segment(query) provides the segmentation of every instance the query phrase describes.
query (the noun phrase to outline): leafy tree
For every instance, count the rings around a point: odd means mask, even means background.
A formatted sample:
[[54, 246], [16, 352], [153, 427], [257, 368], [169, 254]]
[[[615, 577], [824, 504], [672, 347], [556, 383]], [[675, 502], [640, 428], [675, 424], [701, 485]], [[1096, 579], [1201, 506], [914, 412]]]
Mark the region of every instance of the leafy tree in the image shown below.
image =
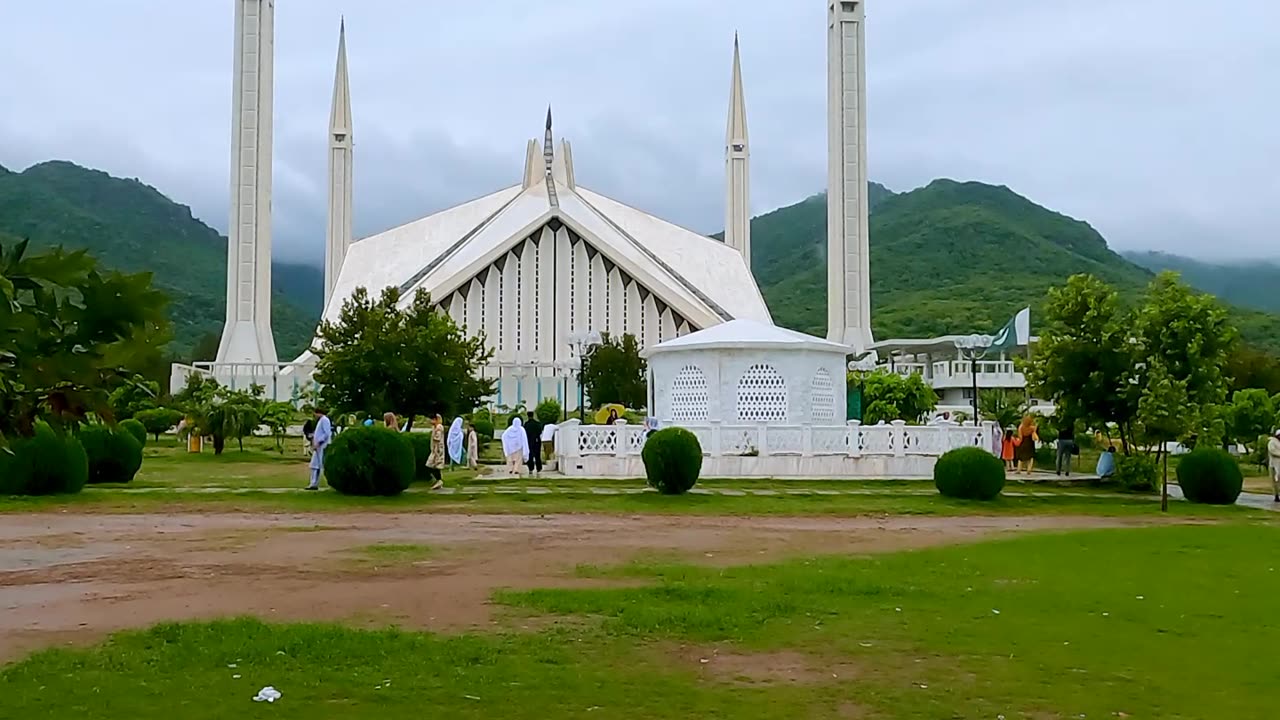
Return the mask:
[[160, 395], [160, 388], [158, 382], [146, 380], [140, 377], [127, 378], [116, 390], [111, 393], [109, 401], [117, 421], [134, 418], [138, 413], [147, 410], [155, 409]]
[[1138, 400], [1130, 385], [1135, 381], [1134, 341], [1127, 330], [1127, 324], [1116, 292], [1100, 280], [1088, 275], [1078, 275], [1070, 278], [1064, 287], [1050, 289], [1045, 312], [1045, 330], [1027, 371], [1028, 381], [1040, 396], [1053, 401], [1060, 412], [1096, 426], [1111, 422], [1118, 424], [1123, 441], [1130, 438]]
[[1091, 276], [1073, 276], [1063, 288], [1051, 290], [1046, 312], [1047, 328], [1028, 370], [1028, 379], [1041, 395], [1054, 401], [1063, 415], [1081, 419], [1092, 426], [1117, 425], [1127, 453], [1136, 433], [1140, 404], [1145, 394], [1168, 397], [1167, 388], [1147, 388], [1153, 382], [1175, 381], [1185, 394], [1188, 405], [1181, 411], [1192, 423], [1186, 431], [1203, 442], [1220, 440], [1225, 431], [1225, 419], [1219, 408], [1224, 402], [1227, 388], [1226, 363], [1236, 341], [1236, 333], [1227, 320], [1226, 312], [1209, 296], [1194, 293], [1173, 274], [1164, 273], [1152, 281], [1137, 307], [1126, 312], [1113, 289]]
[[559, 401], [554, 398], [545, 398], [536, 406], [535, 415], [539, 421], [545, 424], [555, 424], [560, 422], [562, 418], [562, 407]]
[[222, 386], [215, 380], [194, 375], [189, 378], [188, 385], [175, 399], [194, 424], [193, 432], [212, 437], [215, 455], [222, 455], [227, 440], [236, 440], [243, 453], [243, 439], [251, 435], [262, 423], [263, 396], [264, 388], [259, 385], [252, 385], [249, 390], [235, 390]]
[[641, 356], [641, 348], [635, 336], [628, 333], [619, 338], [603, 333], [600, 344], [591, 349], [585, 358], [581, 382], [591, 404], [596, 407], [615, 402], [627, 408], [636, 409], [647, 407], [647, 363]]
[[165, 296], [152, 289], [149, 274], [126, 275], [98, 270], [96, 261], [85, 253], [56, 249], [40, 254], [28, 254], [26, 241], [11, 245], [0, 238], [0, 446], [14, 436], [31, 437], [38, 421], [46, 421], [56, 430], [78, 426], [92, 413], [108, 421], [115, 420], [109, 400], [110, 389], [136, 367], [157, 356], [163, 340]]
[[468, 338], [446, 313], [437, 310], [428, 293], [419, 289], [407, 307], [402, 307], [399, 289], [387, 287], [375, 301], [364, 288], [358, 288], [344, 303], [337, 322], [322, 322], [313, 349], [318, 358], [314, 378], [321, 387], [321, 397], [335, 412], [364, 414], [375, 418], [390, 410], [404, 417], [443, 415], [456, 416], [475, 408], [483, 398], [494, 393], [494, 383], [479, 376], [478, 371], [493, 357], [481, 337]]
[[1027, 413], [1031, 407], [1024, 392], [1001, 389], [985, 389], [980, 391], [979, 408], [984, 419], [999, 423], [1000, 427], [1006, 427], [1016, 426]]
[[158, 442], [161, 435], [181, 422], [183, 415], [180, 411], [167, 408], [155, 408], [141, 411], [134, 416], [154, 438]]
[[1280, 357], [1273, 355], [1250, 346], [1241, 344], [1228, 357], [1226, 372], [1230, 380], [1230, 390], [1234, 391], [1260, 387], [1271, 394], [1280, 394]]
[[1167, 444], [1186, 436], [1195, 426], [1195, 417], [1188, 402], [1187, 381], [1174, 378], [1161, 360], [1152, 360], [1147, 372], [1147, 380], [1140, 397], [1137, 421], [1142, 440], [1156, 447], [1157, 457], [1163, 459], [1162, 509], [1167, 510], [1168, 459]]
[[914, 423], [921, 420], [935, 409], [938, 399], [936, 394], [919, 375], [913, 374], [908, 377], [885, 371], [866, 372], [861, 379], [850, 377], [849, 383], [861, 383], [863, 390], [863, 424], [873, 424], [903, 420]]
[[260, 424], [265, 426], [270, 430], [275, 441], [277, 451], [283, 452], [283, 441], [289, 425], [295, 421], [296, 411], [291, 404], [283, 402], [264, 402], [259, 407], [259, 416]]
[[1229, 437], [1235, 441], [1244, 443], [1248, 446], [1255, 446], [1258, 438], [1269, 434], [1273, 431], [1277, 418], [1277, 408], [1273, 400], [1264, 389], [1237, 390], [1233, 395], [1229, 411]]

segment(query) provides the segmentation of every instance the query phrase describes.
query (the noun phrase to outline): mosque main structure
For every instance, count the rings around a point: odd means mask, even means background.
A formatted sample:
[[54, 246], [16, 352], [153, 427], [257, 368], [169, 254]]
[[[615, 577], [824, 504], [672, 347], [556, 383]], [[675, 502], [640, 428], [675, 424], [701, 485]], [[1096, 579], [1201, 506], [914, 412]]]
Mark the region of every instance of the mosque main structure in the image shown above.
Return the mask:
[[[769, 311], [750, 271], [750, 143], [739, 51], [735, 38], [725, 145], [726, 183], [724, 242], [695, 233], [589, 189], [576, 178], [571, 142], [555, 138], [550, 108], [540, 137], [526, 141], [524, 171], [513, 185], [399, 227], [357, 240], [352, 235], [354, 136], [345, 29], [341, 27], [328, 139], [328, 220], [325, 265], [325, 319], [336, 319], [345, 300], [360, 286], [377, 296], [385, 286], [401, 289], [406, 306], [420, 288], [429, 291], [438, 308], [472, 335], [482, 335], [495, 354], [484, 375], [497, 380], [496, 404], [533, 406], [543, 397], [558, 397], [568, 409], [576, 409], [577, 341], [594, 333], [631, 334], [645, 347], [739, 318], [771, 324]], [[274, 0], [236, 0], [236, 24], [231, 218], [229, 234], [227, 321], [216, 361], [204, 368], [216, 377], [250, 375], [282, 397], [308, 379], [315, 359], [309, 352], [290, 363], [278, 363], [270, 326], [271, 184]], [[864, 43], [865, 2], [828, 1], [829, 165], [828, 208], [829, 338], [860, 351], [870, 347]]]

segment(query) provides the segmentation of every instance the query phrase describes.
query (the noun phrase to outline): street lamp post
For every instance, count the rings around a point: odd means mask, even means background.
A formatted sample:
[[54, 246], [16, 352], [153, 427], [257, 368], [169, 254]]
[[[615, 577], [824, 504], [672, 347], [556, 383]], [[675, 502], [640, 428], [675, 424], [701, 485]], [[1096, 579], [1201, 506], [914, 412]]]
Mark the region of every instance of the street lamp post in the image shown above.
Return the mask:
[[599, 333], [594, 331], [586, 331], [575, 333], [569, 337], [569, 344], [577, 356], [579, 363], [577, 379], [579, 394], [579, 419], [581, 423], [585, 420], [585, 397], [582, 379], [585, 369], [585, 360], [592, 348], [601, 342], [601, 337]]
[[972, 403], [975, 428], [980, 423], [979, 404], [979, 393], [976, 364], [979, 360], [983, 359], [995, 340], [989, 335], [968, 335], [955, 339], [954, 345], [964, 358], [970, 362], [970, 369], [972, 381]]

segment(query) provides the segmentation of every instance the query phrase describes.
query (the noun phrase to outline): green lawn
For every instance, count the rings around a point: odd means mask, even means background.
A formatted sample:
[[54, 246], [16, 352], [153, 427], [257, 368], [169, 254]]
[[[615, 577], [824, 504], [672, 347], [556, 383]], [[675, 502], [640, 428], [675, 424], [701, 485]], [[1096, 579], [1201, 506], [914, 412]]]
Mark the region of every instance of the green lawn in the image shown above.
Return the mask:
[[[872, 557], [831, 557], [725, 570], [658, 564], [579, 568], [583, 576], [625, 579], [626, 586], [607, 589], [510, 592], [497, 596], [517, 616], [546, 613], [566, 619], [549, 630], [449, 636], [317, 626], [271, 626], [252, 621], [167, 626], [121, 635], [90, 651], [50, 650], [0, 670], [0, 716], [18, 718], [320, 718], [789, 718], [1274, 718], [1273, 690], [1280, 682], [1280, 625], [1270, 622], [1280, 590], [1280, 526], [1241, 523], [1035, 535], [978, 544]], [[264, 684], [280, 689], [284, 698], [270, 707], [249, 701]]]

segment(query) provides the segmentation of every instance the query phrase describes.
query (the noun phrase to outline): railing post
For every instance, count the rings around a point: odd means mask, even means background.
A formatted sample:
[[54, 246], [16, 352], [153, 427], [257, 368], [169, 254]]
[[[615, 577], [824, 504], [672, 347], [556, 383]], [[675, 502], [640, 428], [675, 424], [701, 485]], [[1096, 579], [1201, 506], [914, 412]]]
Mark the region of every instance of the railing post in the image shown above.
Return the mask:
[[856, 458], [861, 457], [862, 453], [860, 442], [861, 423], [857, 420], [847, 420], [846, 439], [847, 450], [849, 457]]
[[891, 423], [892, 427], [893, 451], [895, 457], [901, 457], [905, 455], [906, 449], [906, 422], [902, 420], [896, 420]]
[[628, 453], [628, 422], [624, 419], [620, 419], [614, 422], [615, 442], [615, 455], [619, 458], [625, 458]]
[[713, 419], [710, 423], [710, 443], [711, 447], [708, 453], [710, 457], [720, 457], [722, 454], [722, 421]]
[[[566, 457], [576, 458], [581, 456], [580, 445], [580, 435], [579, 428], [580, 422], [576, 419], [571, 419], [560, 425], [557, 431], [558, 439], [563, 438], [564, 451], [560, 453]], [[559, 442], [556, 447], [559, 449]]]
[[760, 423], [757, 428], [757, 447], [758, 455], [762, 457], [769, 455], [767, 441], [767, 430], [768, 426], [764, 423]]

